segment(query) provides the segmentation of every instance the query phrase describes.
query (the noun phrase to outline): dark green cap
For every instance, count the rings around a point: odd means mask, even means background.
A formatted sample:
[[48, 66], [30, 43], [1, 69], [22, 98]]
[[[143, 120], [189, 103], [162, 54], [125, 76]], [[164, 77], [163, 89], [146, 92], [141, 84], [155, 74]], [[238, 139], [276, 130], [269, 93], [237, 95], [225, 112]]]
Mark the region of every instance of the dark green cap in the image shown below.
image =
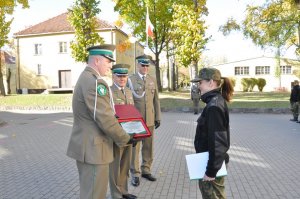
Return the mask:
[[130, 67], [130, 65], [126, 64], [115, 64], [117, 65], [113, 65], [112, 68], [112, 73], [118, 75], [128, 75], [128, 70]]
[[87, 49], [88, 53], [89, 51], [89, 55], [99, 55], [105, 57], [110, 60], [114, 62], [115, 62], [113, 55], [113, 51], [115, 50], [115, 45], [108, 44], [104, 44], [102, 45], [92, 46], [88, 48]]
[[148, 55], [142, 55], [137, 57], [136, 56], [136, 60], [137, 60], [139, 64], [146, 65], [150, 65], [150, 59], [151, 61], [152, 57]]
[[194, 78], [196, 79], [191, 80], [191, 82], [199, 82], [201, 80], [217, 80], [215, 81], [221, 80], [221, 74], [219, 70], [215, 68], [204, 68], [200, 70], [199, 73], [198, 77]]

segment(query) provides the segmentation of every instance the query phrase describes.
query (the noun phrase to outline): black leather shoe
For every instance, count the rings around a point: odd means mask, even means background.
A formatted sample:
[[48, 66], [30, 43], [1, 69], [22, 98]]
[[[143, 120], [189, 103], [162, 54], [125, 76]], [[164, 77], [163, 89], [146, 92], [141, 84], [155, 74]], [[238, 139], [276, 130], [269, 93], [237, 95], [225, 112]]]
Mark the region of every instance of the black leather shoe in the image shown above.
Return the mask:
[[150, 181], [156, 181], [156, 179], [153, 175], [149, 174], [142, 174], [142, 177], [145, 178]]
[[125, 194], [121, 196], [126, 199], [135, 199], [138, 197], [132, 194]]
[[132, 177], [131, 184], [134, 186], [139, 186], [140, 185], [140, 181], [139, 177]]

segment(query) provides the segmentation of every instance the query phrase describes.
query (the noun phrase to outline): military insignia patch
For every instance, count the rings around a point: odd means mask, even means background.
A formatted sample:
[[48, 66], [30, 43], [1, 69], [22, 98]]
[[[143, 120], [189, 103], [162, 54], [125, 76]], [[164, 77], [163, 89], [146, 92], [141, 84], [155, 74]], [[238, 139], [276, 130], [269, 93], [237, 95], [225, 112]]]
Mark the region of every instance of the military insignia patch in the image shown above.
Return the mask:
[[101, 84], [100, 83], [97, 87], [97, 93], [101, 96], [105, 96], [107, 93], [107, 89], [105, 85]]

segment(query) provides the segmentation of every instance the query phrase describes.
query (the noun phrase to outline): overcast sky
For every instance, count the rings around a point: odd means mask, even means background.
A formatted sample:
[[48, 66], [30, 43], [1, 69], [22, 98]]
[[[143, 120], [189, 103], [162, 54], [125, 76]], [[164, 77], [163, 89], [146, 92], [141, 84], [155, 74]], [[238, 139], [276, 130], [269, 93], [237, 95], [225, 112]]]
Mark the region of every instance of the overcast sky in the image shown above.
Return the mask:
[[[212, 40], [208, 43], [207, 48], [208, 49], [204, 54], [211, 58], [227, 57], [228, 61], [233, 61], [265, 55], [270, 56], [275, 55], [269, 50], [263, 51], [253, 45], [251, 41], [244, 39], [242, 33], [233, 33], [226, 37], [221, 34], [218, 30], [220, 25], [224, 24], [229, 17], [233, 17], [239, 20], [243, 19], [246, 6], [248, 3], [254, 4], [261, 3], [263, 0], [207, 0], [207, 5], [209, 12], [207, 19], [207, 24], [209, 28], [206, 35], [212, 35]], [[67, 10], [74, 2], [70, 0], [29, 0], [30, 9], [21, 9], [20, 7], [16, 8], [14, 15], [14, 21], [11, 28], [10, 36], [15, 33], [28, 27], [56, 16], [67, 11]], [[101, 6], [100, 4], [101, 13], [98, 17], [112, 23], [118, 18], [118, 14], [113, 11], [113, 4], [111, 0], [101, 0]], [[293, 58], [293, 53], [289, 52], [284, 56]]]

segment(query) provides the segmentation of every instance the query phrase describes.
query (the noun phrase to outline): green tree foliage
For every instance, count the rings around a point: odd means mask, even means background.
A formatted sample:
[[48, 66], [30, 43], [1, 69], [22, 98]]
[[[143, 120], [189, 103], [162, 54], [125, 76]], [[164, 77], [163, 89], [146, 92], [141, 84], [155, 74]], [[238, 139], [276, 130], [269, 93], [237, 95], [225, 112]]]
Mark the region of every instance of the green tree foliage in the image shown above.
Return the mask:
[[264, 87], [265, 87], [266, 83], [266, 80], [263, 78], [258, 78], [257, 81], [258, 90], [261, 92], [262, 92]]
[[98, 26], [98, 20], [96, 16], [100, 12], [99, 5], [100, 1], [92, 0], [76, 0], [74, 4], [71, 9], [69, 9], [68, 19], [75, 31], [75, 41], [71, 42], [72, 56], [77, 62], [86, 62], [88, 54], [86, 48], [93, 45], [97, 44], [101, 44], [105, 41], [99, 35], [96, 31], [96, 29]]
[[198, 69], [197, 64], [208, 40], [205, 36], [205, 32], [207, 28], [204, 24], [206, 22], [200, 18], [204, 15], [207, 15], [207, 10], [205, 6], [207, 0], [197, 1], [197, 6], [196, 8], [192, 5], [174, 4], [172, 8], [174, 11], [173, 16], [173, 20], [171, 24], [171, 39], [175, 46], [176, 60], [181, 64], [186, 67], [193, 63], [194, 70], [197, 75]]
[[283, 50], [292, 46], [296, 47], [295, 55], [300, 56], [300, 42], [299, 38], [300, 34], [300, 11], [296, 5], [296, 0], [279, 0], [267, 1], [261, 6], [247, 6], [246, 13], [245, 17], [239, 25], [234, 19], [230, 18], [225, 25], [220, 27], [220, 31], [221, 30], [225, 36], [232, 30], [241, 30], [246, 38], [250, 38], [253, 42], [255, 44], [263, 48], [270, 47], [274, 49], [277, 62], [276, 70], [274, 75], [279, 79], [279, 87], [281, 87], [280, 59]]
[[115, 10], [119, 12], [121, 16], [124, 20], [132, 29], [135, 36], [141, 41], [146, 41], [146, 33], [145, 29], [146, 25], [146, 11], [148, 6], [150, 19], [154, 27], [154, 39], [149, 38], [148, 45], [149, 47], [155, 55], [155, 61], [156, 77], [159, 91], [163, 91], [162, 90], [160, 75], [159, 60], [159, 56], [162, 51], [166, 46], [170, 40], [170, 33], [172, 17], [174, 11], [172, 5], [177, 4], [190, 5], [195, 3], [189, 0], [114, 0], [116, 3]]
[[13, 15], [14, 9], [19, 3], [21, 5], [23, 9], [28, 8], [29, 8], [28, 0], [1, 0], [0, 3], [0, 89], [1, 95], [5, 96], [5, 92], [3, 80], [3, 72], [2, 74], [3, 69], [3, 65], [4, 61], [2, 59], [1, 49], [5, 44], [9, 43], [8, 36], [8, 35], [10, 31], [10, 27], [13, 20], [13, 18], [9, 20], [7, 20], [8, 15]]
[[297, 47], [296, 53], [300, 56], [300, 43], [297, 38], [298, 37], [300, 20], [300, 12], [295, 4], [295, 0], [274, 0], [272, 1], [267, 1], [261, 6], [247, 6], [246, 13], [245, 17], [240, 24], [234, 19], [230, 18], [225, 25], [221, 26], [220, 29], [223, 33], [225, 35], [229, 34], [230, 31], [235, 30], [239, 30], [243, 31], [244, 36], [251, 39], [255, 44], [263, 48], [268, 47], [274, 47], [277, 51], [284, 46], [288, 47], [292, 45]]

